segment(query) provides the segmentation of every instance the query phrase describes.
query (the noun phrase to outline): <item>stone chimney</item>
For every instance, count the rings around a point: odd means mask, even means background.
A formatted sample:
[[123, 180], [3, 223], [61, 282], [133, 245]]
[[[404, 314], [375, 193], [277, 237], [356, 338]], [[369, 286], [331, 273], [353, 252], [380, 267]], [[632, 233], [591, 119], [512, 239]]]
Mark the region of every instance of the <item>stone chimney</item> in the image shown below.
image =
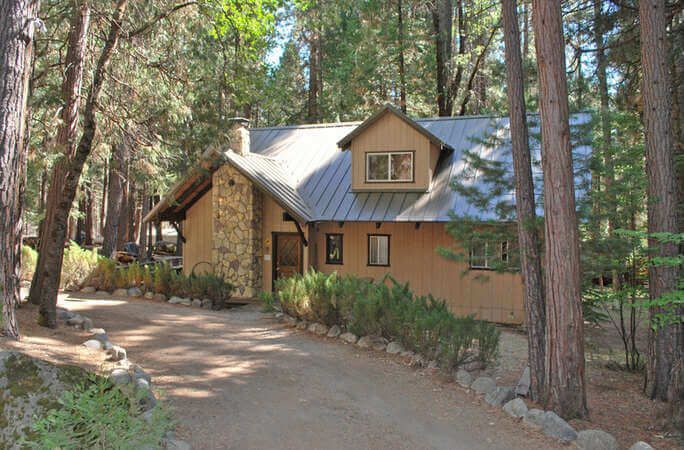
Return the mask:
[[242, 156], [249, 154], [250, 150], [250, 143], [249, 132], [247, 128], [249, 125], [249, 120], [245, 118], [237, 118], [229, 119], [230, 127], [228, 134], [229, 142], [229, 148]]

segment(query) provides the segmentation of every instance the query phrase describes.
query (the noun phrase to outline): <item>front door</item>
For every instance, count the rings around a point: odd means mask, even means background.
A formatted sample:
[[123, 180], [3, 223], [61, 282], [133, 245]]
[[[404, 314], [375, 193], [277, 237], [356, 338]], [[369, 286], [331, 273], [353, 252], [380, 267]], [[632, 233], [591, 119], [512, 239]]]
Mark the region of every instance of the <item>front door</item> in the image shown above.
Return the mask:
[[302, 248], [300, 236], [295, 233], [274, 233], [274, 246], [275, 254], [273, 260], [273, 280], [290, 277], [296, 273], [302, 273]]

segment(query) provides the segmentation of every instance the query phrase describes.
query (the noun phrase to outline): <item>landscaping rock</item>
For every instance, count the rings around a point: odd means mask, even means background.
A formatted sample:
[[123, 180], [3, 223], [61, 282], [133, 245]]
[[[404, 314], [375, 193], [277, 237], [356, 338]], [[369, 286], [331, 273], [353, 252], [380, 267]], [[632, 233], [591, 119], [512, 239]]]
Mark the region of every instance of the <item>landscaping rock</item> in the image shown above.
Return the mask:
[[88, 294], [95, 293], [96, 291], [95, 287], [91, 286], [85, 286], [79, 291], [84, 294]]
[[496, 389], [496, 383], [492, 378], [488, 377], [479, 377], [471, 384], [470, 388], [476, 392], [482, 394], [488, 394]]
[[466, 370], [470, 372], [483, 370], [485, 368], [485, 364], [481, 361], [477, 360], [474, 360], [464, 364], [462, 367]]
[[110, 341], [106, 340], [107, 341], [103, 342], [103, 350], [107, 351], [109, 350], [114, 346]]
[[306, 330], [308, 327], [308, 322], [304, 320], [298, 320], [296, 326], [297, 329], [300, 330]]
[[95, 336], [100, 335], [104, 335], [106, 339], [106, 331], [102, 328], [92, 328], [90, 331], [90, 332], [93, 336], [93, 338], [98, 338]]
[[131, 369], [133, 374], [132, 378], [134, 382], [138, 380], [139, 379], [143, 379], [147, 381], [149, 383], [151, 383], [151, 379], [150, 375], [145, 372], [139, 365], [133, 365]]
[[194, 307], [201, 308], [202, 306], [202, 300], [200, 299], [193, 299], [192, 302], [192, 306]]
[[392, 354], [398, 354], [403, 352], [404, 348], [401, 343], [394, 341], [388, 344], [386, 349], [387, 353]]
[[546, 434], [557, 439], [564, 441], [569, 441], [577, 438], [577, 433], [567, 422], [552, 411], [547, 411], [544, 415], [542, 425], [542, 431]]
[[180, 440], [170, 439], [166, 441], [166, 449], [171, 450], [192, 450], [192, 448], [189, 444], [184, 441]]
[[350, 332], [345, 332], [339, 336], [340, 339], [351, 344], [356, 344], [359, 338], [354, 334]]
[[522, 418], [527, 414], [528, 410], [527, 406], [523, 400], [519, 398], [514, 399], [509, 401], [503, 406], [503, 411], [509, 415], [515, 418]]
[[515, 396], [512, 388], [508, 387], [503, 387], [499, 386], [485, 396], [485, 401], [492, 406], [496, 407], [500, 407], [514, 398]]
[[469, 388], [471, 386], [472, 382], [472, 377], [469, 372], [463, 369], [460, 369], [456, 372], [455, 377], [455, 381], [461, 386], [465, 388]]
[[141, 290], [137, 287], [132, 287], [127, 290], [127, 296], [137, 298], [142, 297], [143, 294]]
[[75, 317], [75, 314], [67, 310], [63, 309], [57, 309], [57, 316], [59, 320], [67, 321], [72, 318]]
[[101, 350], [103, 346], [102, 342], [96, 339], [90, 339], [83, 343], [82, 345], [90, 349], [97, 350]]
[[528, 425], [536, 429], [541, 429], [543, 425], [544, 419], [545, 411], [537, 409], [530, 409], [523, 418], [523, 422]]
[[188, 307], [192, 306], [192, 300], [189, 298], [182, 298], [180, 304], [181, 304]]
[[165, 302], [167, 299], [166, 295], [165, 295], [161, 293], [158, 293], [154, 294], [154, 300], [157, 301], [161, 302]]
[[145, 299], [152, 300], [155, 298], [155, 294], [153, 292], [149, 291], [145, 292], [144, 296]]
[[114, 293], [113, 291], [112, 296], [119, 297], [126, 297], [128, 296], [128, 292], [127, 289], [121, 288], [114, 290]]
[[110, 349], [106, 350], [110, 357], [109, 360], [114, 361], [119, 361], [123, 360], [127, 358], [126, 351], [124, 348], [119, 346], [113, 345]]
[[213, 303], [211, 299], [206, 298], [201, 300], [201, 307], [204, 309], [211, 309], [213, 304]]
[[84, 320], [84, 318], [79, 315], [75, 315], [66, 321], [67, 325], [75, 327], [79, 327], [83, 324]]
[[83, 321], [81, 324], [81, 329], [88, 332], [92, 330], [93, 326], [93, 324], [92, 320], [84, 316]]
[[632, 445], [628, 450], [653, 450], [653, 447], [648, 444], [648, 443], [641, 441], [639, 441]]
[[587, 450], [618, 450], [619, 446], [615, 438], [611, 435], [601, 430], [584, 430], [577, 433], [577, 440], [576, 444], [579, 448]]
[[183, 300], [183, 299], [179, 297], [173, 296], [168, 301], [168, 303], [173, 304], [180, 304]]
[[134, 383], [136, 394], [140, 396], [140, 403], [145, 411], [153, 409], [156, 404], [156, 399], [151, 389], [149, 381], [143, 378], [137, 378]]
[[326, 335], [329, 330], [329, 328], [323, 324], [319, 323], [311, 323], [308, 327], [308, 331], [320, 336], [325, 335]]
[[279, 311], [274, 314], [274, 318], [278, 319], [282, 319], [280, 318], [284, 317], [284, 313]]
[[95, 295], [99, 297], [109, 297], [110, 295], [111, 294], [107, 291], [98, 290], [100, 291], [96, 291]]
[[327, 334], [327, 337], [333, 338], [337, 338], [338, 337], [341, 335], [341, 328], [337, 325], [333, 325], [329, 330]]
[[520, 396], [526, 397], [529, 395], [529, 391], [531, 382], [530, 373], [530, 367], [526, 366], [516, 386], [515, 391], [515, 395]]
[[117, 385], [122, 385], [127, 384], [131, 382], [131, 378], [128, 371], [122, 368], [114, 368], [110, 373], [109, 377], [108, 377], [111, 382]]

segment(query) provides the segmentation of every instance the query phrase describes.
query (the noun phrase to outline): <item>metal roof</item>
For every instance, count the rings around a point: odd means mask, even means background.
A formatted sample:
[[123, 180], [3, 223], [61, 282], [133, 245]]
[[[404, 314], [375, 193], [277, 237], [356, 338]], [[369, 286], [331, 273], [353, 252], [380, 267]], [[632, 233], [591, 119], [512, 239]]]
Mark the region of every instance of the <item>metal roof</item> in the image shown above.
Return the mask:
[[[450, 180], [461, 175], [461, 183], [487, 189], [477, 171], [467, 166], [463, 158], [464, 151], [469, 151], [485, 159], [501, 162], [512, 177], [513, 167], [509, 141], [509, 118], [489, 116], [431, 118], [412, 121], [453, 151], [442, 151], [427, 192], [351, 192], [351, 152], [339, 150], [338, 143], [357, 129], [362, 122], [259, 128], [250, 129], [250, 153], [242, 156], [231, 150], [206, 152], [223, 158], [263, 190], [272, 196], [277, 203], [302, 223], [322, 221], [415, 222], [448, 222], [452, 211], [458, 215], [467, 215], [482, 220], [500, 220], [493, 209], [484, 211], [478, 209], [450, 187]], [[591, 148], [575, 144], [573, 151], [576, 175], [576, 196], [581, 196], [588, 185], [587, 163], [591, 153]], [[183, 213], [192, 203], [185, 202], [181, 212], [173, 210], [173, 200], [182, 194], [192, 177], [176, 185], [166, 196], [171, 200], [165, 200], [145, 217], [145, 221], [158, 217], [166, 220], [164, 215]], [[540, 165], [533, 162], [540, 160], [538, 142], [531, 138], [531, 146], [538, 215], [543, 215], [542, 176]], [[571, 128], [589, 122], [590, 114], [582, 113], [571, 116]], [[529, 115], [530, 135], [538, 134], [537, 115]], [[514, 203], [514, 191], [501, 195], [500, 200]], [[497, 144], [487, 144], [494, 135]]]
[[[453, 152], [442, 152], [427, 192], [351, 192], [351, 152], [340, 150], [337, 143], [359, 126], [360, 122], [314, 125], [260, 128], [250, 128], [251, 154], [242, 157], [229, 150], [230, 159], [250, 177], [276, 198], [284, 207], [307, 221], [430, 222], [445, 222], [450, 220], [449, 213], [475, 216], [483, 220], [498, 219], [493, 211], [479, 211], [449, 186], [451, 180], [468, 169], [463, 160], [463, 152], [468, 150], [486, 159], [500, 161], [512, 172], [513, 168], [509, 144], [491, 146], [482, 142], [492, 136], [496, 136], [498, 141], [506, 142], [509, 135], [508, 118], [485, 116], [421, 119], [414, 121], [451, 148]], [[537, 166], [532, 167], [541, 215], [541, 169]], [[469, 178], [460, 182], [485, 187], [474, 170]], [[590, 154], [590, 148], [577, 146], [572, 151], [583, 160]], [[572, 117], [573, 126], [588, 121], [589, 114], [579, 114]], [[539, 160], [539, 147], [532, 145], [533, 160]], [[515, 192], [511, 191], [503, 197], [513, 202]], [[535, 133], [534, 116], [531, 116], [531, 132]]]

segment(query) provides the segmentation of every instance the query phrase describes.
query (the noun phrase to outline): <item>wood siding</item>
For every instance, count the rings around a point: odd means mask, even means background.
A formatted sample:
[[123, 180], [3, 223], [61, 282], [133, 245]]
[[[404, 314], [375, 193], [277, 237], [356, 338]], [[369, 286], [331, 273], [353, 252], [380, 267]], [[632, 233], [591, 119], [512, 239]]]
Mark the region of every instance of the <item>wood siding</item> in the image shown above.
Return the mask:
[[[283, 221], [283, 215], [284, 211], [273, 199], [270, 195], [265, 195], [264, 200], [263, 223], [263, 264], [263, 289], [267, 291], [271, 291], [272, 285], [273, 240], [272, 233], [277, 232], [297, 233], [297, 229], [293, 221]], [[309, 248], [305, 247], [303, 253], [303, 264], [304, 270], [309, 267], [310, 253]], [[302, 228], [306, 235], [308, 235], [308, 227], [304, 226]]]
[[[362, 133], [355, 137], [351, 143], [352, 161], [352, 176], [351, 185], [353, 191], [427, 191], [429, 187], [432, 169], [430, 168], [431, 158], [431, 143], [428, 138], [393, 114], [386, 114]], [[375, 183], [366, 183], [366, 152], [411, 151], [415, 152], [414, 159], [414, 183], [405, 182]]]
[[[477, 318], [502, 323], [523, 323], [524, 319], [522, 280], [520, 274], [498, 273], [492, 271], [474, 270], [463, 276], [466, 263], [450, 261], [436, 253], [436, 247], [447, 247], [453, 245], [454, 239], [447, 232], [443, 223], [422, 223], [417, 230], [414, 223], [383, 223], [379, 230], [374, 223], [352, 222], [344, 224], [341, 229], [337, 223], [324, 223], [317, 226], [318, 270], [327, 273], [336, 271], [379, 280], [388, 272], [400, 282], [410, 282], [411, 288], [419, 294], [431, 294], [436, 297], [445, 299], [453, 312], [458, 315], [477, 314]], [[390, 267], [368, 266], [368, 234], [390, 234]], [[343, 265], [325, 265], [325, 233], [343, 233]], [[487, 281], [475, 279], [483, 276], [488, 277]]]
[[[196, 273], [203, 272], [211, 272], [213, 231], [212, 197], [211, 190], [206, 193], [191, 207], [186, 211], [186, 218], [183, 224], [184, 237], [187, 239], [183, 246], [183, 269], [185, 274], [188, 275], [196, 265]], [[206, 262], [210, 264], [197, 264], [201, 262]]]

